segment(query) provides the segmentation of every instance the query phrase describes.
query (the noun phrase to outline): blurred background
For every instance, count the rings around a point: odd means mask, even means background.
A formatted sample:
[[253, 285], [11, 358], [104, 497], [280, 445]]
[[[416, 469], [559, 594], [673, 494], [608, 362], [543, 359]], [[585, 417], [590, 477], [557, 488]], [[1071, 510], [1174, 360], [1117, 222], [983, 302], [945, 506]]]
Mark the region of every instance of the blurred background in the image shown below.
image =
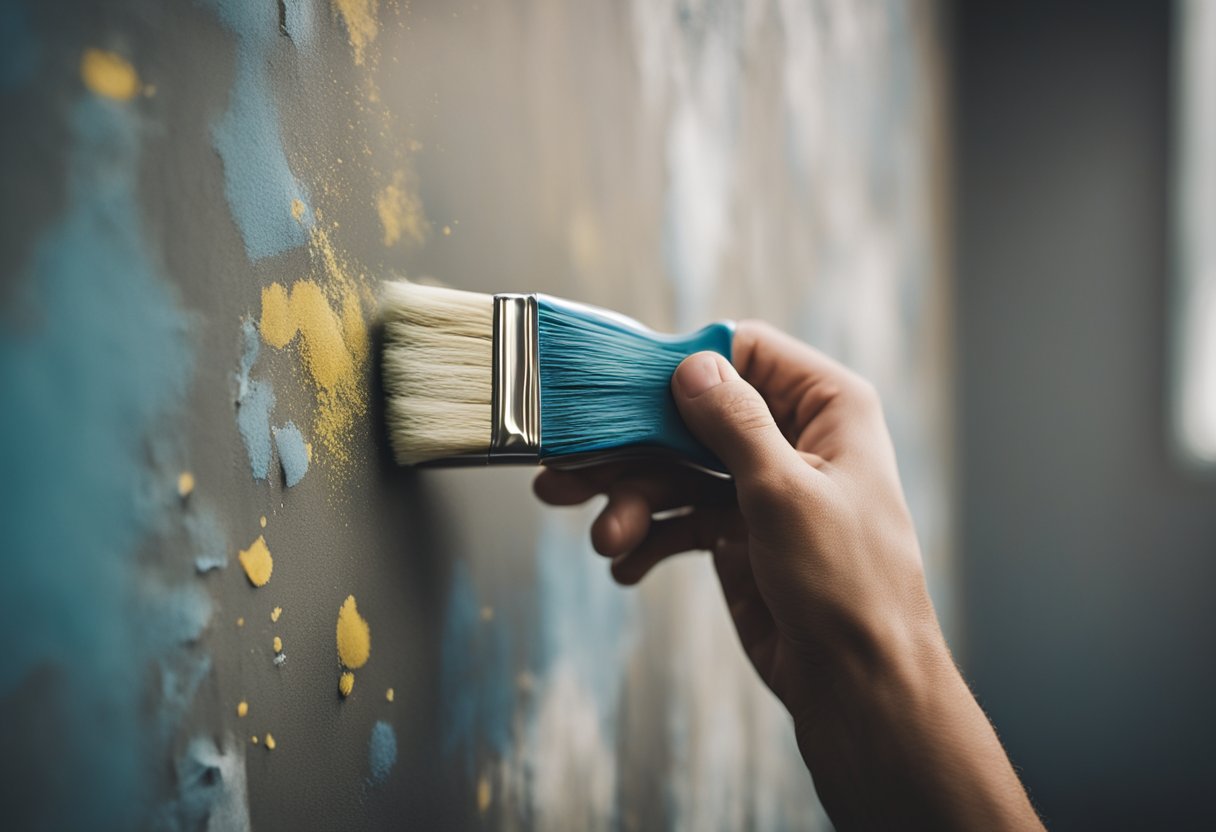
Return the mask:
[[[667, 563], [638, 590], [617, 589], [586, 541], [592, 510], [543, 511], [529, 495], [530, 470], [404, 471], [392, 465], [381, 425], [376, 294], [384, 276], [424, 277], [473, 291], [543, 291], [618, 309], [662, 330], [688, 329], [714, 318], [763, 316], [873, 378], [884, 399], [935, 602], [956, 656], [1051, 829], [1206, 828], [1216, 742], [1216, 108], [1216, 3], [875, 0], [633, 0], [627, 3], [359, 0], [142, 0], [46, 3], [0, 0], [0, 218], [0, 653], [0, 818], [16, 829], [481, 828], [510, 829], [828, 829], [780, 706], [759, 686], [737, 645], [708, 563], [695, 556]], [[345, 620], [367, 624], [371, 658], [355, 663], [334, 641]]]
[[[959, 481], [957, 485], [964, 669], [1049, 825], [1061, 828], [1185, 828], [1203, 824], [1216, 724], [1210, 708], [1216, 684], [1216, 610], [1209, 593], [1216, 584], [1216, 489], [1212, 474], [1213, 319], [1212, 102], [1216, 100], [1212, 3], [980, 3], [957, 3], [953, 20], [954, 251]], [[1184, 407], [1194, 409], [1195, 430], [1184, 430]]]

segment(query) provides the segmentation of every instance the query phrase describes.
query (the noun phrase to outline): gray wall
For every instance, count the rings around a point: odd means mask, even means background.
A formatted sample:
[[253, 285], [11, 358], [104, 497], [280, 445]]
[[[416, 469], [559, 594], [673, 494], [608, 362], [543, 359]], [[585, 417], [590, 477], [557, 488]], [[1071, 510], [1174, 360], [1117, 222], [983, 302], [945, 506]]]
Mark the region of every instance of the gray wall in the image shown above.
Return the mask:
[[961, 565], [966, 670], [1050, 826], [1058, 828], [1173, 828], [1195, 825], [1209, 812], [1205, 796], [1216, 776], [1216, 606], [1216, 484], [1172, 466], [1165, 431], [1171, 91], [1171, 13], [1164, 2], [1033, 4], [958, 3], [955, 22], [957, 363], [959, 368]]

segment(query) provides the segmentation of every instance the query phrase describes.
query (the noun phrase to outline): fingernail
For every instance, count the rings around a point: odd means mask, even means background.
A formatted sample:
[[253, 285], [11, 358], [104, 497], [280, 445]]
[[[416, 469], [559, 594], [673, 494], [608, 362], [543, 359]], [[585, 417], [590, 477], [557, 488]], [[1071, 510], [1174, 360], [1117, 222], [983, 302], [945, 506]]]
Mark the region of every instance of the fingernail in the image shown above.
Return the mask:
[[698, 353], [689, 357], [677, 368], [676, 381], [680, 392], [688, 398], [694, 398], [717, 386], [725, 381], [716, 356], [710, 353]]

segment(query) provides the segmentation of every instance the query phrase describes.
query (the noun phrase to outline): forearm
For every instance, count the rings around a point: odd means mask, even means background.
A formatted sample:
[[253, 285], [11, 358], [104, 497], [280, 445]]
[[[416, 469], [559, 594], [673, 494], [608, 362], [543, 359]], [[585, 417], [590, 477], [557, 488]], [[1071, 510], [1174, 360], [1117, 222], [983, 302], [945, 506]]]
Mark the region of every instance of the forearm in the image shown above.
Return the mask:
[[831, 670], [830, 677], [796, 715], [799, 744], [825, 806], [838, 828], [1035, 829], [1043, 828], [992, 727], [960, 675], [935, 624], [920, 636], [882, 647], [871, 656], [842, 662]]

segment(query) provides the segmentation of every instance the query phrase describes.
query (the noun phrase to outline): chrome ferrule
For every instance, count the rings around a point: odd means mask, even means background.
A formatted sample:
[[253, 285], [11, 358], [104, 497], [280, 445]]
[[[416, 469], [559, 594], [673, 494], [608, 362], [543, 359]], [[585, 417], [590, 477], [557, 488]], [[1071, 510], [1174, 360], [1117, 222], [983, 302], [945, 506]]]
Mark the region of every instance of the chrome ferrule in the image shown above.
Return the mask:
[[488, 461], [492, 463], [538, 462], [541, 446], [539, 327], [538, 299], [535, 294], [496, 294], [494, 298], [492, 423]]

